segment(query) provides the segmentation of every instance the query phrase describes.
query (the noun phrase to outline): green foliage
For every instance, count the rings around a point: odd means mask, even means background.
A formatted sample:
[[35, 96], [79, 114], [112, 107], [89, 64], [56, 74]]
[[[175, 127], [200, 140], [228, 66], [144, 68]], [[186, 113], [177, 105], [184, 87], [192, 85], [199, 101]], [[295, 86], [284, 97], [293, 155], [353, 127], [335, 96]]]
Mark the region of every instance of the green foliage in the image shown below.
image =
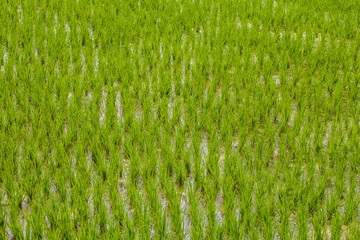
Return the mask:
[[1, 3], [0, 14], [0, 239], [264, 239], [356, 239], [359, 234], [359, 209], [360, 199], [358, 174], [360, 151], [359, 136], [360, 106], [359, 102], [360, 6], [359, 1], [311, 0], [227, 0], [217, 1], [209, 0], [69, 1], [18, 1], [8, 0]]

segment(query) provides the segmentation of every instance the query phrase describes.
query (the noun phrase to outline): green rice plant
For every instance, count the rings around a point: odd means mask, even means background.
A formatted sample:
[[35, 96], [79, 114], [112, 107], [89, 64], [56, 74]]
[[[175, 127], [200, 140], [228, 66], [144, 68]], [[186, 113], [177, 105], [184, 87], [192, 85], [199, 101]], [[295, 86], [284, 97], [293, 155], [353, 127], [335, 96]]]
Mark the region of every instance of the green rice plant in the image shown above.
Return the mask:
[[279, 231], [280, 238], [286, 239], [290, 239], [294, 237], [293, 233], [290, 226], [290, 216], [291, 210], [293, 206], [291, 206], [291, 202], [289, 201], [289, 197], [286, 196], [286, 191], [282, 190], [279, 193], [279, 200], [280, 204], [278, 212], [280, 220], [280, 226], [278, 227]]
[[6, 226], [6, 221], [5, 217], [6, 205], [3, 203], [4, 199], [3, 194], [0, 194], [1, 203], [0, 204], [0, 227], [1, 233], [0, 233], [2, 238], [5, 238], [6, 234], [6, 230], [5, 232]]
[[202, 225], [203, 223], [202, 216], [200, 213], [199, 205], [195, 203], [198, 201], [198, 196], [196, 196], [196, 191], [190, 189], [189, 191], [188, 189], [188, 193], [190, 205], [190, 209], [191, 229], [191, 238], [197, 239], [203, 237], [203, 232]]
[[[11, 211], [9, 215], [10, 215], [9, 225], [8, 226], [10, 230], [15, 238], [21, 238], [22, 236], [22, 231], [23, 229], [20, 223], [19, 218], [19, 214], [17, 209], [10, 205]], [[15, 209], [17, 210], [12, 210]]]
[[326, 218], [325, 217], [324, 211], [319, 210], [314, 216], [313, 220], [312, 225], [314, 229], [314, 238], [317, 239], [323, 239], [324, 237], [324, 226]]
[[171, 216], [171, 220], [172, 228], [177, 239], [182, 239], [184, 238], [183, 233], [183, 219], [181, 211], [181, 202], [182, 192], [176, 189], [175, 181], [170, 181], [166, 183], [165, 188], [166, 196], [167, 198], [169, 211]]
[[344, 202], [345, 204], [345, 209], [343, 219], [342, 219], [345, 225], [349, 223], [353, 218], [358, 216], [357, 209], [358, 209], [359, 201], [358, 197], [355, 190], [355, 181], [350, 181], [350, 183], [349, 187], [346, 191], [346, 197]]
[[95, 220], [99, 228], [100, 235], [103, 235], [107, 229], [108, 216], [107, 207], [105, 206], [105, 202], [102, 189], [102, 183], [101, 179], [95, 179], [94, 190], [94, 195], [92, 196], [94, 204], [94, 210], [96, 213], [97, 218]]
[[337, 208], [339, 207], [340, 202], [340, 198], [333, 192], [331, 192], [326, 201], [326, 207], [327, 219], [330, 220], [332, 219], [333, 215], [337, 212]]
[[153, 185], [155, 184], [151, 181], [147, 181], [144, 183], [147, 195], [147, 196], [151, 210], [154, 216], [154, 227], [157, 234], [156, 235], [160, 238], [165, 238], [166, 236], [166, 210], [162, 207], [156, 186]]
[[206, 208], [206, 214], [208, 225], [208, 229], [206, 232], [206, 234], [208, 238], [221, 239], [223, 234], [222, 230], [222, 226], [217, 221], [216, 203], [220, 188], [215, 185], [211, 180], [207, 180], [207, 183], [205, 189], [205, 198], [207, 210]]
[[306, 208], [303, 204], [300, 204], [297, 209], [297, 225], [296, 225], [298, 230], [297, 237], [299, 239], [306, 239], [308, 235], [308, 230], [307, 213], [308, 215]]
[[335, 221], [332, 221], [331, 228], [331, 239], [341, 239], [341, 230], [342, 224], [340, 216], [337, 214], [336, 214], [333, 219]]
[[[28, 220], [27, 221], [32, 224], [27, 226], [26, 232], [27, 236], [26, 238], [31, 238], [31, 236], [38, 239], [42, 239], [44, 236], [43, 237], [44, 231], [44, 216], [42, 215], [43, 213], [39, 207], [40, 203], [34, 203], [33, 201], [32, 205], [33, 207], [30, 215]], [[31, 235], [30, 233], [31, 231]]]

